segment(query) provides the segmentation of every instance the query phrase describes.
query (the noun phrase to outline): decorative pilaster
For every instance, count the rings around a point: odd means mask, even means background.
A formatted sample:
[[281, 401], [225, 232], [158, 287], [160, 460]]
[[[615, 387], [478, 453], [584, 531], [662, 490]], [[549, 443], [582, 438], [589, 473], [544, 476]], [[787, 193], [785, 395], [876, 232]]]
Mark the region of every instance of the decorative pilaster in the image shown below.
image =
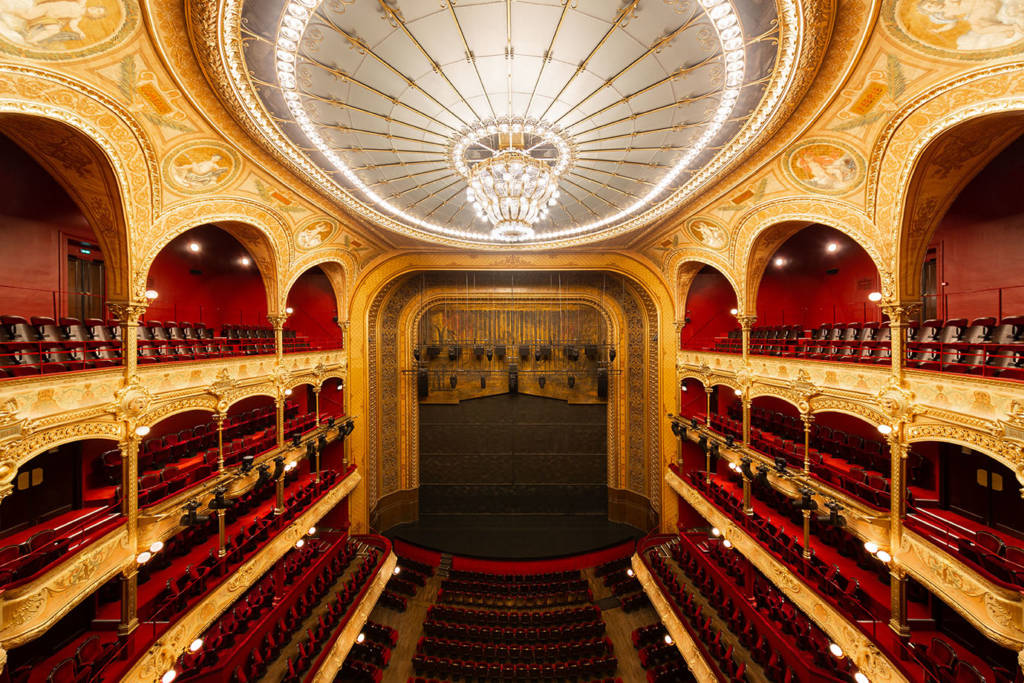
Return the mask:
[[674, 321], [675, 337], [675, 348], [678, 349], [682, 348], [682, 343], [681, 336], [682, 332], [686, 325], [685, 321]]
[[134, 301], [127, 301], [119, 302], [109, 301], [107, 306], [113, 316], [118, 320], [121, 331], [122, 351], [122, 360], [126, 385], [131, 382], [131, 378], [135, 376], [137, 370], [138, 328], [140, 319], [147, 309], [147, 304]]
[[121, 506], [122, 513], [126, 519], [126, 525], [128, 536], [128, 546], [134, 554], [137, 548], [138, 538], [138, 456], [140, 439], [132, 432], [125, 441], [118, 443], [121, 455], [122, 470], [121, 493], [122, 497]]
[[908, 621], [907, 582], [907, 575], [904, 569], [894, 561], [890, 568], [890, 606], [891, 614], [889, 626], [897, 635], [903, 638], [909, 637], [911, 632]]
[[275, 343], [275, 354], [277, 362], [279, 366], [283, 358], [283, 326], [288, 317], [286, 314], [269, 314], [267, 317], [274, 329]]
[[138, 626], [137, 606], [138, 584], [137, 565], [133, 556], [130, 569], [126, 569], [119, 578], [121, 590], [121, 611], [120, 620], [117, 630], [119, 636], [126, 636], [132, 633]]
[[896, 429], [888, 438], [890, 450], [891, 469], [890, 476], [890, 542], [892, 550], [891, 554], [895, 557], [901, 545], [903, 521], [906, 513], [906, 465], [908, 457], [908, 447], [901, 439], [901, 429]]
[[741, 328], [741, 346], [743, 363], [746, 364], [748, 359], [750, 344], [750, 333], [753, 326], [757, 319], [756, 315], [736, 315]]
[[902, 382], [903, 372], [906, 362], [906, 334], [909, 320], [920, 310], [920, 303], [898, 303], [888, 302], [880, 305], [882, 313], [889, 318], [890, 330], [892, 373], [898, 382]]

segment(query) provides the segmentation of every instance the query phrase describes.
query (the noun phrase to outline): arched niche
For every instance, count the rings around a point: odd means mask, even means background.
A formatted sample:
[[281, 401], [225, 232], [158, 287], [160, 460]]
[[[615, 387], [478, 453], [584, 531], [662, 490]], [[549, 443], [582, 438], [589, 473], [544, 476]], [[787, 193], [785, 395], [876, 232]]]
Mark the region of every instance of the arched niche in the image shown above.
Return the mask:
[[720, 347], [715, 341], [728, 336], [735, 337], [735, 350], [739, 351], [738, 335], [729, 335], [736, 329], [737, 293], [728, 277], [715, 266], [697, 261], [692, 261], [680, 265], [678, 294], [683, 302], [683, 326], [680, 337], [681, 347], [709, 349]]
[[285, 350], [297, 345], [297, 340], [307, 340], [302, 348], [339, 348], [342, 340], [339, 324], [339, 302], [344, 296], [344, 269], [338, 262], [324, 262], [309, 267], [290, 282], [286, 298]]

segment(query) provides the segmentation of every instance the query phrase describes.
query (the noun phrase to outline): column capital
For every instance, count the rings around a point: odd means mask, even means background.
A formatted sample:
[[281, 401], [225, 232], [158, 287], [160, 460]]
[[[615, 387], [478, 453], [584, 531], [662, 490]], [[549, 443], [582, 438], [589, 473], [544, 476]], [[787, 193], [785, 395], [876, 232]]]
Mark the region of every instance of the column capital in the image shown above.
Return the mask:
[[148, 302], [128, 300], [120, 301], [108, 301], [106, 305], [110, 312], [123, 325], [137, 325], [141, 317], [148, 308]]
[[735, 317], [740, 325], [741, 329], [748, 330], [753, 327], [757, 319], [756, 315], [739, 314]]
[[282, 329], [289, 316], [283, 313], [278, 314], [268, 314], [267, 318], [273, 327], [274, 330], [277, 331]]
[[890, 322], [890, 328], [902, 326], [913, 316], [919, 312], [922, 306], [921, 302], [908, 302], [885, 301], [878, 303], [882, 313], [888, 317]]
[[811, 425], [815, 422], [815, 418], [814, 414], [807, 412], [809, 413], [801, 413], [800, 418], [804, 425], [805, 429], [809, 429]]

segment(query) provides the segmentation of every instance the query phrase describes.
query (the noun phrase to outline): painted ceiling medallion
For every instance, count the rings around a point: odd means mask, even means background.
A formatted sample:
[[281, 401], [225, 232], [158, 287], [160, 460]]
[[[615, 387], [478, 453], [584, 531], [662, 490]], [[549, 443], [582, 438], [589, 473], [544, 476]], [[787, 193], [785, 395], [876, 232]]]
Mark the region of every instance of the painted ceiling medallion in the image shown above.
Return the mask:
[[[333, 189], [340, 200], [383, 226], [409, 234], [469, 245], [554, 244], [600, 238], [639, 227], [688, 199], [719, 170], [747, 150], [744, 144], [764, 128], [784, 88], [768, 86], [793, 64], [792, 31], [781, 31], [775, 4], [737, 0], [587, 0], [464, 0], [435, 3], [395, 0], [223, 0], [241, 7], [223, 16], [235, 17], [244, 63], [236, 88], [254, 93], [252, 117], [289, 148], [282, 151]], [[785, 26], [796, 22], [790, 0], [779, 0]]]

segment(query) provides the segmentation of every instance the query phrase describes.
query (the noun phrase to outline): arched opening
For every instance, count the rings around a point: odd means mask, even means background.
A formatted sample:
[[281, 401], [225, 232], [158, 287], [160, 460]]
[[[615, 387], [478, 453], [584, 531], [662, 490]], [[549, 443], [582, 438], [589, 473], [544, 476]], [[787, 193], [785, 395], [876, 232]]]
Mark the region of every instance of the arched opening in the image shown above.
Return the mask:
[[735, 316], [737, 301], [736, 292], [727, 278], [714, 266], [691, 263], [682, 267], [680, 277], [684, 281], [679, 289], [685, 286], [684, 326], [681, 332], [681, 348], [738, 352], [740, 348]]
[[[1024, 177], [1024, 136], [1015, 138], [979, 170], [965, 185], [916, 250], [906, 255], [916, 259], [922, 305], [920, 319], [912, 322], [907, 368], [975, 374], [1014, 380], [1024, 379], [1024, 288], [1019, 271], [1024, 230], [1024, 199], [1018, 189]], [[942, 159], [927, 155], [928, 164], [917, 173], [922, 174], [920, 193], [935, 192], [928, 179], [942, 173]], [[981, 134], [980, 122], [962, 135]], [[934, 144], [944, 147], [942, 138]]]
[[768, 248], [777, 244], [760, 272], [753, 266], [749, 277], [758, 277], [756, 303], [757, 326], [751, 330], [750, 353], [764, 355], [784, 355], [824, 360], [838, 360], [862, 362], [890, 362], [888, 353], [883, 350], [888, 341], [887, 328], [872, 294], [879, 298], [881, 286], [878, 271], [871, 257], [856, 241], [837, 229], [818, 224], [802, 228], [787, 223], [768, 230], [760, 238]]
[[[242, 463], [244, 458], [254, 457], [277, 446], [277, 417], [275, 401], [272, 397], [263, 395], [248, 397], [234, 403], [228, 408], [223, 429], [224, 435], [224, 467], [232, 466]], [[297, 414], [297, 409], [285, 410], [285, 421]]]
[[337, 277], [341, 267], [337, 264], [320, 264], [312, 267], [302, 273], [295, 281], [288, 292], [286, 313], [288, 317], [284, 330], [284, 347], [286, 352], [316, 349], [336, 349], [341, 347], [341, 332], [338, 322], [338, 293], [335, 288], [337, 281], [328, 275], [328, 269]]
[[[203, 410], [193, 410], [172, 415], [151, 426], [149, 434], [140, 442], [138, 461], [139, 487], [139, 506], [144, 507], [158, 502], [206, 479], [218, 471], [219, 456], [217, 426], [211, 412]], [[115, 466], [120, 469], [119, 461]]]
[[112, 366], [120, 361], [116, 341], [99, 345], [91, 334], [92, 326], [103, 324], [108, 296], [123, 296], [128, 278], [123, 214], [116, 180], [103, 152], [85, 136], [62, 123], [32, 117], [0, 116], [0, 211], [4, 246], [0, 259], [0, 378]]
[[116, 442], [105, 439], [85, 439], [60, 445], [38, 454], [19, 468], [13, 480], [13, 490], [0, 504], [0, 588], [31, 580], [70, 553], [95, 540], [123, 521], [120, 511], [121, 473], [119, 463], [115, 474], [106, 470], [107, 453], [119, 453]]
[[274, 353], [274, 331], [267, 319], [267, 293], [266, 280], [252, 252], [229, 231], [213, 225], [203, 225], [186, 231], [169, 242], [159, 253], [150, 267], [147, 280], [147, 296], [152, 296], [144, 324], [139, 328], [139, 362], [144, 363], [202, 359], [211, 357]]

